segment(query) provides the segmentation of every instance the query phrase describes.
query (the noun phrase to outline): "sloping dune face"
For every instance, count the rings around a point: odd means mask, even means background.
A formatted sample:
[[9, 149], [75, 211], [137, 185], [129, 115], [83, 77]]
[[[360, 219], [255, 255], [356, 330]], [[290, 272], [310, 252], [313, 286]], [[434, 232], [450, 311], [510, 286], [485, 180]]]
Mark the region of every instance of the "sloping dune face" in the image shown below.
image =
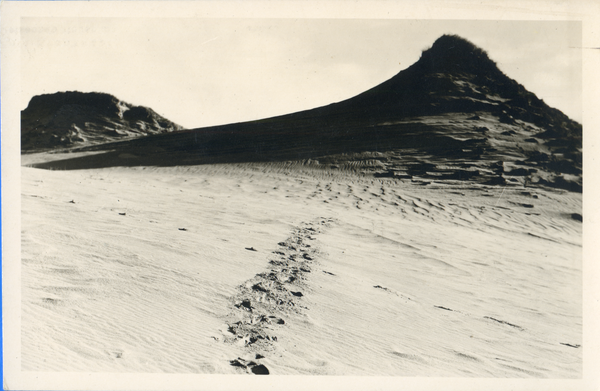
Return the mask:
[[22, 167], [22, 369], [26, 371], [65, 371], [440, 376], [577, 378], [582, 375], [581, 194], [559, 191], [479, 185], [416, 184], [407, 180], [361, 176], [349, 170], [325, 171], [308, 165], [275, 163], [271, 164], [233, 164], [161, 168], [112, 168], [72, 171], [51, 171]]

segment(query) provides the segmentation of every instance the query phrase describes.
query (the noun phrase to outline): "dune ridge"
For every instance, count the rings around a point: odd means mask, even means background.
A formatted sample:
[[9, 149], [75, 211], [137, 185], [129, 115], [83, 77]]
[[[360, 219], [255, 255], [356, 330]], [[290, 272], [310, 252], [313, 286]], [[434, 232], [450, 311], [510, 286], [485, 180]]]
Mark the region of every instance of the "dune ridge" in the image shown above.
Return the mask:
[[326, 169], [347, 165], [367, 174], [418, 180], [465, 181], [506, 186], [544, 186], [582, 192], [582, 127], [557, 110], [549, 107], [520, 84], [504, 75], [482, 49], [457, 36], [442, 36], [411, 66], [385, 82], [348, 100], [301, 112], [255, 121], [155, 135], [125, 141], [72, 149], [76, 152], [102, 152], [91, 155], [40, 163], [34, 167], [54, 169], [81, 169], [120, 166], [166, 166], [248, 162], [273, 162], [310, 160]]

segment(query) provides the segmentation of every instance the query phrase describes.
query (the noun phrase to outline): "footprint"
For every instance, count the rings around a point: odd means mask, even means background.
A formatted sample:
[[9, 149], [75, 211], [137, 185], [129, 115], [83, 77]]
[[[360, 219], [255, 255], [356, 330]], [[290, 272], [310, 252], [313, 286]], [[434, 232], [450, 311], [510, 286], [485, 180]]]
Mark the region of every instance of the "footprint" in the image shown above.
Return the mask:
[[374, 288], [381, 289], [385, 291], [391, 292], [390, 289], [387, 288], [379, 285], [375, 285], [377, 286], [374, 286]]
[[403, 359], [414, 361], [421, 363], [426, 363], [426, 360], [415, 354], [403, 353], [404, 352], [395, 351], [391, 351], [392, 354]]
[[577, 344], [561, 343], [560, 344], [574, 348], [578, 348], [582, 345]]
[[237, 360], [232, 360], [230, 361], [230, 365], [237, 367], [240, 367], [246, 369], [247, 367], [248, 366], [239, 360], [246, 361], [241, 359], [235, 359]]
[[265, 366], [261, 364], [253, 366], [250, 368], [252, 373], [258, 375], [269, 375], [270, 373], [266, 366]]
[[257, 284], [255, 284], [252, 286], [252, 290], [262, 292], [267, 292], [269, 291], [265, 288], [259, 283]]
[[502, 324], [505, 324], [514, 328], [516, 328], [520, 330], [524, 330], [523, 328], [517, 325], [501, 320], [499, 320], [495, 318], [487, 316], [484, 316], [484, 318], [489, 319]]
[[466, 359], [466, 360], [479, 362], [482, 361], [478, 358], [474, 356], [471, 356], [471, 355], [455, 351], [454, 354], [460, 358], [462, 359]]
[[242, 302], [235, 305], [238, 308], [243, 307], [248, 310], [251, 311], [252, 311], [253, 308], [250, 301], [246, 299], [247, 300], [243, 300]]

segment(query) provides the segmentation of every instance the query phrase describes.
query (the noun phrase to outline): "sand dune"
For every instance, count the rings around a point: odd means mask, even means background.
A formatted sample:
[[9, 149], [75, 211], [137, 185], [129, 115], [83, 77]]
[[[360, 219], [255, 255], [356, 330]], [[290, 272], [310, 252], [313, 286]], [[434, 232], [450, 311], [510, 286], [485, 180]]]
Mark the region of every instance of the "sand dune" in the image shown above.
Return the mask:
[[166, 119], [147, 107], [133, 105], [122, 101], [111, 95], [103, 93], [85, 93], [73, 91], [35, 96], [31, 99], [27, 108], [21, 112], [21, 147], [22, 151], [49, 150], [85, 145], [93, 145], [154, 134], [166, 133], [184, 129]]
[[[101, 140], [75, 140], [81, 147], [60, 150], [50, 143], [51, 153], [22, 154], [21, 253], [22, 297], [21, 370], [34, 372], [117, 373], [421, 376], [504, 378], [581, 378], [583, 358], [582, 313], [582, 126], [553, 109], [500, 71], [485, 52], [457, 36], [442, 36], [410, 67], [372, 89], [347, 100], [311, 110], [256, 121], [138, 137], [120, 143], [100, 132]], [[156, 134], [167, 129], [143, 109], [132, 117], [146, 117], [157, 125]], [[111, 113], [133, 126], [128, 117], [112, 104]], [[48, 142], [47, 132], [32, 141]]]
[[[316, 374], [365, 375], [578, 378], [582, 373], [581, 222], [571, 216], [581, 212], [581, 194], [564, 191], [437, 182], [424, 186], [409, 180], [363, 176], [349, 170], [323, 170], [310, 165], [272, 162], [268, 164], [230, 164], [180, 167], [138, 167], [69, 171], [51, 171], [22, 167], [22, 370], [116, 372]], [[23, 164], [49, 159], [48, 155], [23, 155]]]

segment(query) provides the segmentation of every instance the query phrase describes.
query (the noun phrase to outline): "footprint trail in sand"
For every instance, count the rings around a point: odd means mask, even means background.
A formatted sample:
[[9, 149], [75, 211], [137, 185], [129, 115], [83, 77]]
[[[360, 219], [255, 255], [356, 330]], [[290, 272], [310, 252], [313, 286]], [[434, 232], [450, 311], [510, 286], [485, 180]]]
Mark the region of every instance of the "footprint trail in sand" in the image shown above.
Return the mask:
[[313, 222], [304, 223], [293, 230], [291, 236], [284, 241], [278, 243], [278, 249], [272, 252], [269, 260], [270, 270], [256, 275], [238, 287], [238, 293], [231, 298], [232, 312], [226, 317], [227, 329], [224, 334], [224, 342], [242, 347], [244, 351], [240, 356], [251, 356], [250, 360], [242, 357], [229, 361], [231, 365], [237, 368], [239, 372], [259, 374], [270, 374], [268, 368], [259, 361], [278, 349], [278, 329], [286, 326], [290, 314], [298, 314], [307, 309], [303, 304], [303, 297], [310, 289], [308, 282], [309, 276], [319, 256], [319, 251], [315, 243], [316, 236], [332, 224], [332, 219], [320, 218]]

